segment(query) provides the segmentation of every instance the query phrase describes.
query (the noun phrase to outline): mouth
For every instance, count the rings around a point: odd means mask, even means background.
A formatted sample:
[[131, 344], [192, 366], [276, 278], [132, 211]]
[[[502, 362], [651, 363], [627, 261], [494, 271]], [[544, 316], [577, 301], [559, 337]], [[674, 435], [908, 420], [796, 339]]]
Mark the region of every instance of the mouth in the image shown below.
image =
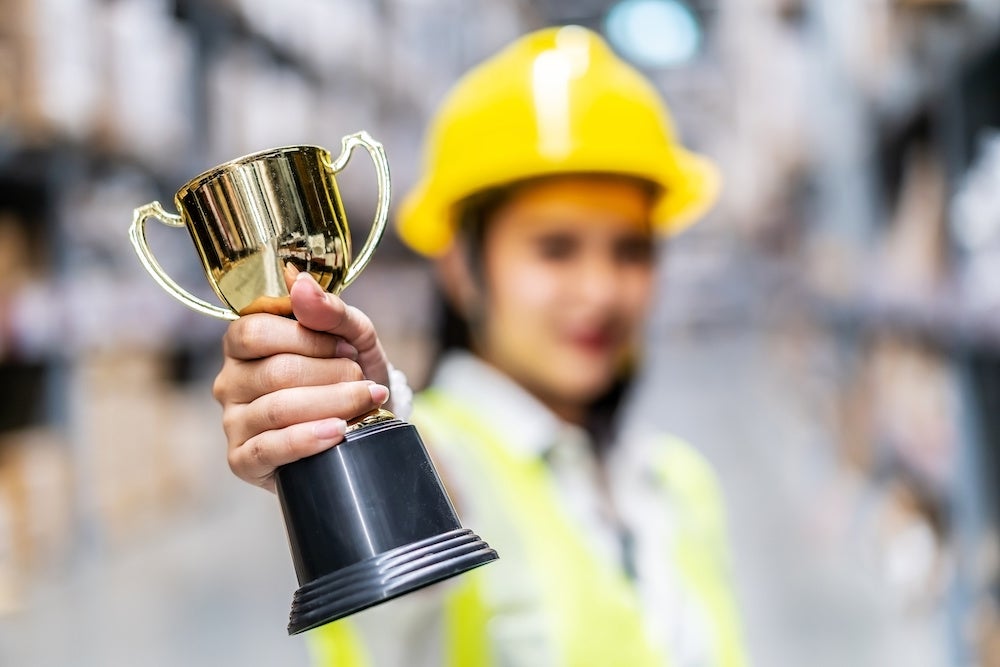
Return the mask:
[[590, 354], [606, 354], [612, 351], [616, 348], [619, 338], [610, 329], [591, 329], [572, 331], [567, 335], [567, 339], [571, 346]]

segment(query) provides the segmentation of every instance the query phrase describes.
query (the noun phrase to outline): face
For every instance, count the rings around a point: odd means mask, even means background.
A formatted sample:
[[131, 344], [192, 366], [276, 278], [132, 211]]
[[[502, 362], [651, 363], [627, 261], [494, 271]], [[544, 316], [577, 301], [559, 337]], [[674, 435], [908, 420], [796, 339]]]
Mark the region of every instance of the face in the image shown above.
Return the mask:
[[623, 179], [581, 176], [549, 179], [520, 187], [488, 222], [483, 241], [483, 292], [480, 296], [481, 321], [475, 332], [477, 353], [562, 414], [584, 408], [609, 389], [619, 376], [635, 347], [650, 303], [653, 283], [653, 240], [650, 224], [651, 198], [647, 189], [637, 182]]

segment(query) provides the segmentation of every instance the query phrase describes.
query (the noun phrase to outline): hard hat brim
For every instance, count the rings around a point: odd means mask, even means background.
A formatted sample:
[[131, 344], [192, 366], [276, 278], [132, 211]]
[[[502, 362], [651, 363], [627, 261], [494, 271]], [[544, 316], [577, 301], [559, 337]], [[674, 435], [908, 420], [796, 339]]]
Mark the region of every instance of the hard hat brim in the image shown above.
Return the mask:
[[664, 194], [654, 210], [653, 215], [654, 226], [657, 231], [668, 236], [673, 236], [693, 225], [706, 215], [717, 202], [721, 191], [722, 181], [720, 170], [712, 160], [677, 146], [674, 150], [676, 172], [669, 181], [657, 183], [665, 188]]
[[660, 234], [672, 236], [690, 227], [706, 214], [717, 201], [721, 187], [721, 175], [715, 164], [708, 158], [676, 146], [672, 150], [672, 163], [660, 169], [630, 172], [621, 170], [570, 170], [562, 169], [542, 170], [537, 173], [520, 174], [519, 178], [502, 180], [472, 192], [456, 193], [434, 192], [434, 181], [427, 176], [415, 186], [401, 204], [397, 219], [397, 232], [405, 244], [418, 253], [430, 257], [436, 257], [447, 251], [454, 239], [457, 215], [454, 202], [459, 202], [489, 187], [500, 187], [518, 181], [549, 176], [563, 176], [575, 173], [601, 173], [634, 177], [651, 182], [661, 190], [652, 213], [654, 228]]

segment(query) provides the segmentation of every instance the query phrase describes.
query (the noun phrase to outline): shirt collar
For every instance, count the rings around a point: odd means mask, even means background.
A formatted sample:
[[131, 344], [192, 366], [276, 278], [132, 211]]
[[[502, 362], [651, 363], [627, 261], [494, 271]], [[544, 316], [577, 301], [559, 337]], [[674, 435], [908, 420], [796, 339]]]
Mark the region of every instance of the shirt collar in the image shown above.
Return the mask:
[[480, 419], [489, 430], [499, 435], [498, 440], [511, 452], [523, 457], [544, 457], [560, 441], [569, 437], [580, 438], [584, 431], [561, 420], [537, 399], [497, 369], [468, 352], [449, 352], [439, 364], [432, 383], [433, 387], [457, 399]]

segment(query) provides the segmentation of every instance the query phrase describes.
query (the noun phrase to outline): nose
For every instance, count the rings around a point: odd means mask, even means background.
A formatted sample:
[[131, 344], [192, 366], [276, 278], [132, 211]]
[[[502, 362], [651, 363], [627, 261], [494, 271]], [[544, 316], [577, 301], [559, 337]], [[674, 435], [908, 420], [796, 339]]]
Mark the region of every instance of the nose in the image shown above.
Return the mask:
[[588, 306], [596, 310], [606, 311], [614, 308], [620, 296], [621, 271], [612, 258], [596, 253], [586, 258], [577, 278], [577, 283], [581, 298]]

